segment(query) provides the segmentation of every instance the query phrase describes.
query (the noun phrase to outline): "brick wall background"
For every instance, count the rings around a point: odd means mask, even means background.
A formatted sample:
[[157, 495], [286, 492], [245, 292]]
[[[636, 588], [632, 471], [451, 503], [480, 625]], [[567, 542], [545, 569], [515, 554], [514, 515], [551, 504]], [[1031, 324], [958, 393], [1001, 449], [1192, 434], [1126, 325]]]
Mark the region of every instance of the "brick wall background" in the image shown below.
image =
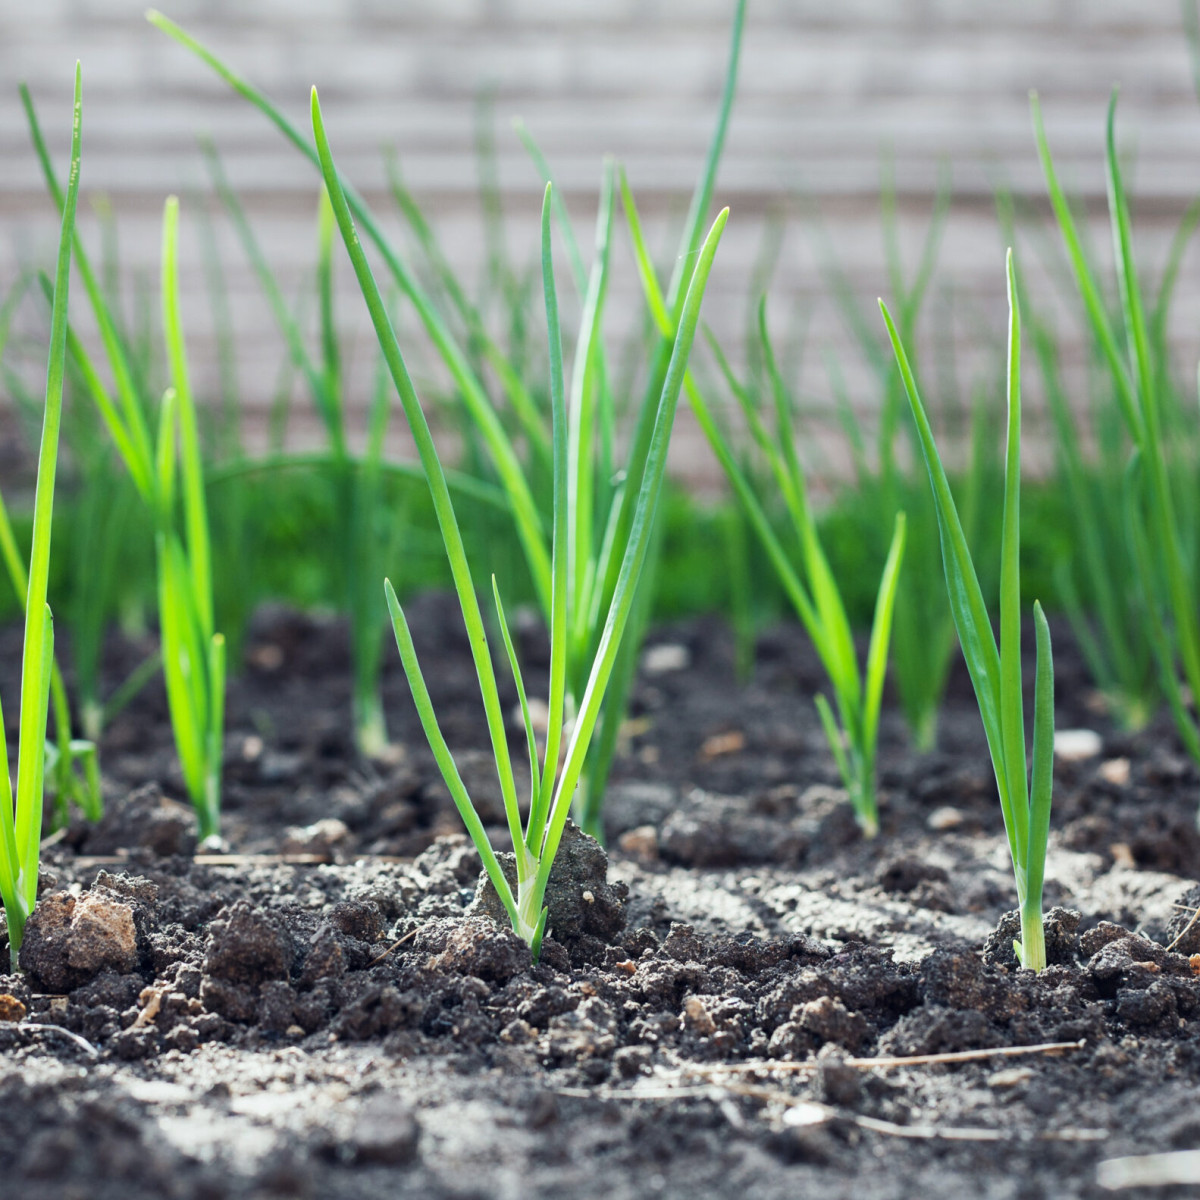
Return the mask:
[[[769, 212], [790, 204], [784, 240], [774, 251], [773, 316], [783, 341], [804, 312], [809, 344], [799, 379], [812, 408], [828, 407], [827, 352], [840, 358], [856, 402], [868, 414], [878, 391], [847, 335], [820, 271], [825, 240], [862, 299], [889, 294], [878, 198], [882, 162], [894, 162], [902, 252], [911, 266], [929, 217], [940, 169], [949, 169], [954, 197], [926, 327], [929, 339], [955, 348], [960, 389], [991, 371], [1004, 320], [1003, 247], [992, 202], [998, 184], [1036, 201], [1042, 194], [1026, 93], [1037, 86], [1061, 174], [1088, 205], [1104, 249], [1103, 114], [1111, 85], [1121, 83], [1120, 138], [1132, 155], [1138, 252], [1154, 273], [1189, 198], [1200, 193], [1200, 122], [1180, 6], [1173, 0], [750, 0], [739, 91], [717, 195], [734, 210], [705, 308], [708, 319], [731, 344], [741, 337], [754, 263], [761, 258]], [[519, 115], [541, 142], [588, 244], [602, 154], [624, 161], [656, 246], [666, 246], [669, 220], [684, 207], [712, 126], [725, 62], [731, 0], [177, 0], [167, 11], [305, 125], [308, 87], [318, 84], [338, 162], [382, 212], [388, 210], [380, 148], [391, 145], [457, 267], [477, 279], [483, 250], [475, 145], [479, 96], [491, 96], [509, 243], [522, 262], [533, 248], [540, 183], [509, 123]], [[55, 154], [66, 157], [72, 63], [83, 60], [85, 235], [97, 246], [96, 204], [112, 206], [125, 280], [155, 280], [162, 199], [181, 192], [186, 219], [209, 189], [196, 135], [212, 136], [276, 270], [293, 295], [314, 263], [315, 174], [271, 127], [203, 66], [144, 21], [141, 0], [40, 0], [0, 8], [0, 291], [25, 263], [49, 261], [57, 231], [27, 139], [15, 84], [29, 82]], [[239, 392], [256, 429], [275, 385], [284, 347], [232, 233], [217, 225], [237, 329]], [[217, 371], [195, 220], [185, 225], [183, 266], [192, 359], [202, 389], [213, 390]], [[348, 269], [343, 266], [341, 316], [354, 365], [351, 394], [361, 403], [370, 383], [369, 337]], [[1176, 324], [1181, 353], [1194, 357], [1200, 305], [1195, 253], [1183, 270]], [[612, 337], [626, 328], [638, 294], [622, 229], [611, 306]], [[703, 484], [714, 477], [706, 453], [685, 424], [675, 466]], [[1067, 335], [1068, 357], [1081, 358], [1078, 338]]]

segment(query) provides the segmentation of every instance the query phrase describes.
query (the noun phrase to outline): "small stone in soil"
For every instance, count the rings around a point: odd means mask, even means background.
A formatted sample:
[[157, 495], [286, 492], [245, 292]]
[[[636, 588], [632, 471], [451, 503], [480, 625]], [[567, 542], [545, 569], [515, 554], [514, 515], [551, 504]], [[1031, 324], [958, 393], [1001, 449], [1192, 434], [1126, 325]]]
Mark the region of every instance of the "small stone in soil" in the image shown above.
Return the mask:
[[668, 643], [648, 647], [643, 653], [641, 665], [643, 672], [648, 675], [661, 675], [687, 669], [691, 663], [691, 654], [687, 647], [681, 644]]
[[740, 730], [731, 730], [713, 735], [705, 739], [701, 746], [699, 757], [702, 762], [710, 761], [716, 758], [741, 753], [746, 748], [746, 737]]
[[1014, 1088], [1031, 1080], [1034, 1075], [1033, 1069], [1026, 1067], [1001, 1069], [990, 1075], [987, 1082], [989, 1087], [996, 1090], [1005, 1090]]
[[1099, 756], [1103, 748], [1103, 743], [1099, 734], [1093, 730], [1085, 729], [1064, 729], [1055, 731], [1053, 743], [1055, 757], [1061, 761], [1076, 762]]
[[414, 1115], [396, 1097], [378, 1094], [369, 1098], [359, 1110], [352, 1135], [352, 1144], [356, 1161], [393, 1166], [404, 1165], [413, 1161], [417, 1153], [420, 1135], [420, 1127]]
[[931, 831], [942, 832], [957, 828], [963, 824], [964, 816], [960, 810], [952, 806], [943, 806], [936, 809], [928, 818], [926, 824]]
[[55, 893], [43, 898], [29, 918], [20, 955], [22, 968], [45, 989], [57, 992], [67, 991], [91, 979], [107, 967], [121, 974], [132, 970], [137, 958], [137, 937], [132, 906], [100, 894], [88, 894], [77, 900], [67, 893]]
[[15, 997], [10, 994], [0, 994], [0, 1022], [19, 1022], [25, 1017], [27, 1010], [25, 1005]]
[[335, 849], [346, 842], [350, 835], [350, 830], [344, 822], [336, 818], [324, 818], [304, 828], [291, 827], [287, 830], [280, 850], [284, 855], [303, 854], [310, 854], [328, 857], [334, 853]]
[[617, 841], [618, 848], [624, 853], [646, 862], [654, 862], [658, 857], [658, 841], [657, 830], [654, 825], [642, 825], [623, 833]]
[[1102, 763], [1098, 771], [1099, 776], [1107, 782], [1115, 786], [1126, 786], [1130, 779], [1131, 766], [1129, 758], [1122, 757], [1108, 760]]

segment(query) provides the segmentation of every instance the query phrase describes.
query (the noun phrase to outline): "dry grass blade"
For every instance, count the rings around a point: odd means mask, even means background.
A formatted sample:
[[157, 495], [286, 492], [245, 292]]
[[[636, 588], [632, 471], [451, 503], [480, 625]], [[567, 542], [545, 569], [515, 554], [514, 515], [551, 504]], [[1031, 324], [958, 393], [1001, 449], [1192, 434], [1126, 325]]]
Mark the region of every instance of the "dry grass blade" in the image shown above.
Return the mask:
[[[1083, 1049], [1086, 1045], [1085, 1038], [1074, 1041], [1053, 1042], [1025, 1046], [990, 1048], [911, 1056], [858, 1058], [850, 1057], [842, 1060], [843, 1065], [856, 1069], [892, 1069], [904, 1067], [961, 1063], [986, 1060], [997, 1057], [1018, 1057], [1041, 1054], [1056, 1055], [1069, 1051]], [[818, 1063], [814, 1061], [763, 1060], [758, 1062], [700, 1065], [695, 1068], [695, 1073], [705, 1074], [728, 1073], [752, 1073], [770, 1071], [796, 1072], [817, 1070]]]
[[1107, 1190], [1119, 1190], [1136, 1187], [1150, 1187], [1200, 1183], [1200, 1150], [1184, 1150], [1165, 1153], [1122, 1157], [1102, 1161], [1097, 1168], [1097, 1184]]

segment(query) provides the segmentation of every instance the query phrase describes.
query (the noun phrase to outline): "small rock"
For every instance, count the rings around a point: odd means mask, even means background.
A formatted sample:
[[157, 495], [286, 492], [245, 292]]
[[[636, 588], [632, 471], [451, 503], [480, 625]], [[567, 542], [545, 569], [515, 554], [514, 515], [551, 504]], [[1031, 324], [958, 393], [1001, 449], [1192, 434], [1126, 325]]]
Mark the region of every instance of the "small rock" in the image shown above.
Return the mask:
[[934, 810], [927, 819], [926, 825], [931, 831], [943, 832], [960, 827], [964, 821], [964, 815], [958, 808], [951, 806], [943, 806]]
[[414, 1115], [398, 1098], [384, 1094], [378, 1094], [369, 1098], [360, 1109], [351, 1135], [356, 1161], [391, 1166], [407, 1165], [416, 1157], [420, 1135], [420, 1127]]
[[705, 739], [700, 748], [699, 757], [701, 761], [710, 761], [716, 758], [736, 754], [744, 750], [746, 745], [745, 735], [739, 730], [731, 730], [713, 735]]
[[654, 825], [641, 825], [624, 833], [617, 839], [617, 846], [623, 852], [644, 862], [652, 862], [657, 860], [659, 852], [657, 830]]
[[71, 966], [89, 975], [94, 975], [107, 966], [120, 974], [130, 971], [136, 963], [137, 949], [133, 913], [130, 906], [101, 896], [88, 894], [75, 904], [68, 944], [68, 960]]
[[1053, 742], [1055, 758], [1068, 762], [1076, 762], [1099, 756], [1103, 748], [1103, 743], [1099, 734], [1093, 730], [1084, 729], [1055, 730]]
[[24, 1018], [27, 1012], [26, 1006], [13, 995], [5, 993], [0, 995], [0, 1022], [19, 1022]]
[[132, 906], [100, 894], [90, 893], [77, 900], [66, 892], [50, 894], [40, 901], [27, 922], [20, 954], [21, 967], [47, 991], [66, 992], [88, 981], [107, 968], [119, 974], [129, 972], [137, 962], [137, 937]]
[[684, 1001], [683, 1010], [683, 1024], [687, 1030], [699, 1036], [711, 1036], [716, 1030], [715, 1022], [701, 998], [697, 996], [690, 996]]
[[1098, 769], [1099, 778], [1113, 785], [1123, 787], [1129, 783], [1131, 766], [1129, 758], [1121, 757], [1104, 761]]
[[1034, 1077], [1033, 1069], [1027, 1067], [1001, 1069], [990, 1075], [987, 1081], [988, 1087], [997, 1090], [1004, 1090], [1011, 1089], [1028, 1082]]
[[287, 830], [281, 848], [284, 855], [309, 854], [332, 858], [335, 849], [346, 842], [350, 836], [350, 829], [342, 820], [335, 818], [324, 818], [306, 827], [292, 827]]
[[667, 643], [649, 647], [643, 652], [641, 664], [643, 672], [648, 675], [660, 675], [685, 670], [691, 665], [691, 653], [684, 644]]
[[818, 1055], [818, 1065], [815, 1083], [815, 1091], [818, 1099], [829, 1104], [851, 1107], [859, 1100], [862, 1090], [862, 1079], [860, 1070], [846, 1064], [844, 1057], [833, 1044], [827, 1044]]

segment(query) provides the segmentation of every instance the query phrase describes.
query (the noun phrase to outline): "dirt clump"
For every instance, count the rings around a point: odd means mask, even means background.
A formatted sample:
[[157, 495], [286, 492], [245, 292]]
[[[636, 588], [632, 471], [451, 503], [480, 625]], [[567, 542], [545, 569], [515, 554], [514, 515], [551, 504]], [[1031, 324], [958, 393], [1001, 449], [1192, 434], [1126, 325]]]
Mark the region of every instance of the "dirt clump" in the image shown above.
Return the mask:
[[121, 973], [130, 971], [137, 962], [138, 946], [133, 910], [130, 905], [98, 891], [77, 899], [66, 892], [53, 893], [41, 899], [26, 923], [20, 954], [21, 967], [41, 989], [53, 992], [65, 992], [82, 985], [105, 969]]

